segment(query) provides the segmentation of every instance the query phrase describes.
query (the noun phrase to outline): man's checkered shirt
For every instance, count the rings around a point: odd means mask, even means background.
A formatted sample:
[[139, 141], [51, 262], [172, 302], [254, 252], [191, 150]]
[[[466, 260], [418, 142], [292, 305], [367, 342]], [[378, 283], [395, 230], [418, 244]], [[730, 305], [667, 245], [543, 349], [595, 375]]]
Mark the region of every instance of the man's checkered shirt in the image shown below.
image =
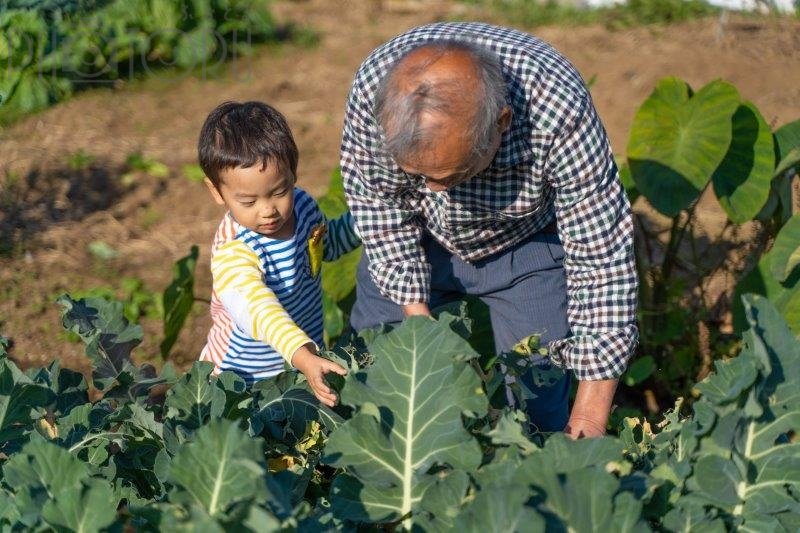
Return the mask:
[[[567, 316], [572, 336], [550, 343], [550, 356], [556, 365], [571, 368], [582, 381], [614, 378], [622, 375], [639, 339], [635, 320], [637, 285], [633, 248], [633, 229], [630, 205], [621, 184], [606, 135], [586, 87], [573, 65], [549, 45], [523, 32], [479, 23], [437, 23], [414, 29], [395, 38], [373, 51], [358, 70], [348, 99], [341, 151], [341, 164], [346, 195], [370, 263], [370, 272], [381, 292], [399, 305], [429, 301], [430, 268], [419, 241], [426, 231], [453, 254], [472, 262], [509, 248], [555, 220], [565, 252], [564, 264], [568, 295]], [[468, 181], [438, 194], [428, 190], [420, 177], [406, 174], [382, 148], [382, 134], [372, 113], [377, 86], [392, 64], [410, 48], [425, 42], [454, 39], [471, 41], [492, 50], [500, 59], [508, 87], [507, 99], [514, 116], [490, 167]]]

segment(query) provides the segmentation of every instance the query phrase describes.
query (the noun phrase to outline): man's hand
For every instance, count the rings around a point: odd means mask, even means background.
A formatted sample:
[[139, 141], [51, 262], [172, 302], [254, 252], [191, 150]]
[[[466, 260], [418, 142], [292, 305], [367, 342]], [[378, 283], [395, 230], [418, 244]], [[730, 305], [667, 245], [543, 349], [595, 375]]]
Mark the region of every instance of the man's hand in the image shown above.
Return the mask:
[[327, 384], [323, 376], [328, 372], [333, 372], [343, 376], [347, 374], [346, 370], [337, 364], [318, 355], [317, 354], [313, 344], [306, 344], [297, 350], [294, 354], [291, 360], [292, 365], [304, 374], [315, 395], [320, 402], [329, 407], [333, 407], [338, 401], [336, 394]]
[[579, 381], [576, 397], [568, 423], [564, 430], [565, 434], [574, 439], [582, 438], [599, 437], [604, 435], [612, 403], [618, 380], [613, 379], [609, 380], [589, 381]]

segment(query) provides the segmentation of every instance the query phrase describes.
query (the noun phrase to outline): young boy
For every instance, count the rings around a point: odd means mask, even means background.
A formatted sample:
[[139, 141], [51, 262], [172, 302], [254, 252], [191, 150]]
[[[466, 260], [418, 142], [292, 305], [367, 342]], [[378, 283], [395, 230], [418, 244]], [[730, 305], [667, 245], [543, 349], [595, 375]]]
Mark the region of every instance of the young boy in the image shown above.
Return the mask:
[[219, 226], [212, 246], [211, 269], [213, 281], [211, 312], [213, 323], [200, 359], [213, 362], [217, 372], [230, 369], [250, 383], [282, 373], [285, 361], [304, 374], [318, 399], [329, 407], [336, 403], [335, 393], [325, 384], [324, 373], [331, 372], [343, 375], [347, 372], [338, 365], [317, 355], [323, 336], [323, 317], [318, 256], [329, 262], [360, 245], [349, 212], [339, 219], [326, 221], [314, 200], [300, 188], [295, 187], [298, 151], [285, 118], [271, 106], [260, 102], [225, 102], [212, 111], [203, 125], [198, 143], [199, 161], [206, 176], [205, 182], [214, 200], [228, 209]]

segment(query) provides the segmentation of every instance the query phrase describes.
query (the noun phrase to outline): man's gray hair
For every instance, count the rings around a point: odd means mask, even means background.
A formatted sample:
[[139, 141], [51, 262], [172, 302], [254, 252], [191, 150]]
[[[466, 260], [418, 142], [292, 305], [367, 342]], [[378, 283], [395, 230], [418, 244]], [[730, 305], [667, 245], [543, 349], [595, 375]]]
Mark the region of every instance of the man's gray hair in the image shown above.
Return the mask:
[[422, 126], [422, 115], [436, 111], [452, 118], [465, 111], [463, 105], [465, 86], [459, 80], [432, 82], [423, 81], [410, 91], [403, 90], [395, 75], [404, 58], [415, 51], [425, 47], [438, 53], [435, 58], [411, 71], [412, 75], [420, 73], [443, 54], [450, 51], [460, 51], [468, 53], [473, 60], [479, 79], [478, 87], [482, 94], [471, 95], [477, 104], [470, 119], [471, 124], [464, 133], [465, 137], [473, 140], [472, 161], [481, 158], [490, 150], [501, 113], [506, 104], [507, 85], [503, 75], [499, 58], [488, 49], [472, 43], [459, 40], [447, 40], [430, 43], [424, 43], [407, 51], [390, 69], [380, 82], [375, 100], [375, 115], [384, 133], [384, 149], [397, 161], [404, 161], [434, 144], [436, 132]]

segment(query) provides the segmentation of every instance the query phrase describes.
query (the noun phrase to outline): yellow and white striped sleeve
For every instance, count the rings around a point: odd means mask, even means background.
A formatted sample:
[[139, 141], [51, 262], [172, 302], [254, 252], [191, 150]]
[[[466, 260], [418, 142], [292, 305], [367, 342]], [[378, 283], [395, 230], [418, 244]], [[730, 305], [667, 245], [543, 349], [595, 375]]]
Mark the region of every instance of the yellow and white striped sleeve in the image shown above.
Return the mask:
[[284, 308], [275, 294], [263, 281], [258, 256], [242, 241], [234, 240], [217, 248], [211, 262], [211, 270], [214, 290], [236, 324], [253, 339], [269, 344], [290, 364], [293, 355], [300, 347], [308, 343], [316, 344], [302, 329], [298, 327]]

